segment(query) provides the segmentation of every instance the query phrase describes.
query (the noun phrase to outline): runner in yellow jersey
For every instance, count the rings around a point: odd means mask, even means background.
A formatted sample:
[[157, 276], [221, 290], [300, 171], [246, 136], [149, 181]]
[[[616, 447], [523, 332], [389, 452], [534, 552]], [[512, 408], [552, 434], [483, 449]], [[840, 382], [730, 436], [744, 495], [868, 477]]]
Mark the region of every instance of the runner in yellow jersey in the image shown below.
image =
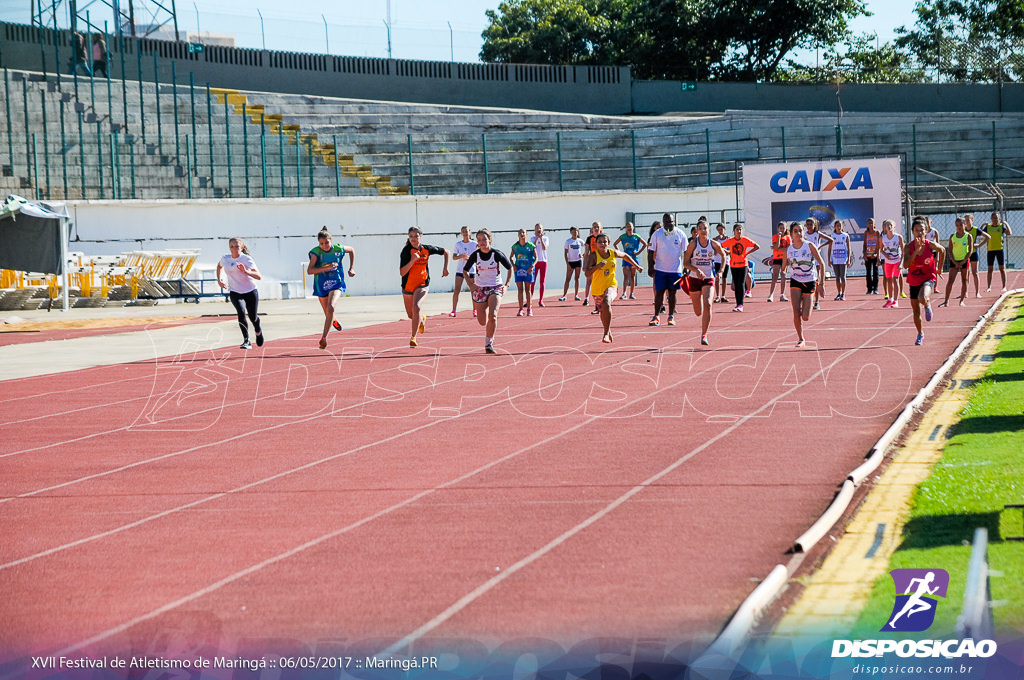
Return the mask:
[[643, 271], [641, 265], [626, 252], [609, 247], [610, 239], [607, 234], [601, 233], [596, 235], [593, 249], [587, 254], [584, 266], [584, 271], [591, 283], [590, 290], [596, 310], [600, 313], [604, 331], [602, 342], [611, 343], [613, 340], [610, 328], [612, 316], [611, 304], [618, 295], [618, 283], [616, 273], [616, 258], [621, 258], [636, 268], [638, 274]]
[[1000, 215], [994, 211], [991, 215], [991, 222], [983, 225], [982, 229], [989, 237], [987, 248], [987, 260], [988, 268], [986, 293], [991, 291], [993, 266], [997, 261], [1002, 281], [1002, 292], [1006, 292], [1006, 281], [1003, 245], [1003, 235], [1011, 236], [1012, 232], [1008, 224], [1002, 221]]
[[959, 302], [960, 306], [964, 306], [967, 293], [970, 264], [970, 256], [974, 252], [973, 237], [966, 231], [964, 220], [958, 217], [955, 221], [955, 232], [949, 238], [947, 250], [949, 257], [949, 273], [945, 293], [945, 300], [938, 306], [947, 307], [956, 278], [960, 278], [962, 282]]

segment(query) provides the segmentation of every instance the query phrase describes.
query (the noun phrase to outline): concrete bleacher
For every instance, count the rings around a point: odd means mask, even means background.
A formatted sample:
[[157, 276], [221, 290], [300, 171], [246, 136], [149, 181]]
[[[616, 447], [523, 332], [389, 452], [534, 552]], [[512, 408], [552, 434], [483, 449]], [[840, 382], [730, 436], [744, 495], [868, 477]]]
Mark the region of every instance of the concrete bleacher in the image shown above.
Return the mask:
[[[728, 111], [715, 115], [610, 116], [457, 106], [395, 103], [221, 89], [178, 85], [160, 84], [70, 78], [6, 71], [3, 86], [10, 112], [0, 123], [0, 193], [40, 194], [42, 198], [188, 198], [481, 193], [653, 189], [726, 185], [741, 181], [742, 163], [820, 158], [897, 155], [904, 157], [907, 181], [917, 201], [949, 196], [951, 184], [1019, 183], [1024, 177], [1024, 114], [929, 113], [843, 114], [790, 111]], [[119, 150], [117, 166], [110, 157], [115, 143]]]

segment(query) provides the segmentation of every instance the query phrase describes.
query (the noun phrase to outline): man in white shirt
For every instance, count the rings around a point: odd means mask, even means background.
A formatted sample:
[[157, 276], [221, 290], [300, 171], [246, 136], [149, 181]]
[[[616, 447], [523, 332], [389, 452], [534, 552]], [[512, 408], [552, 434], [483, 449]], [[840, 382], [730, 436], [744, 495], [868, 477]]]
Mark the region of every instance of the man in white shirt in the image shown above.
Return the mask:
[[654, 253], [654, 270], [652, 274], [655, 289], [654, 314], [648, 325], [653, 326], [660, 326], [660, 314], [666, 291], [668, 295], [668, 325], [675, 326], [676, 293], [680, 288], [680, 281], [682, 277], [682, 255], [687, 245], [687, 237], [675, 228], [672, 216], [667, 213], [663, 215], [662, 228], [652, 235], [648, 249]]

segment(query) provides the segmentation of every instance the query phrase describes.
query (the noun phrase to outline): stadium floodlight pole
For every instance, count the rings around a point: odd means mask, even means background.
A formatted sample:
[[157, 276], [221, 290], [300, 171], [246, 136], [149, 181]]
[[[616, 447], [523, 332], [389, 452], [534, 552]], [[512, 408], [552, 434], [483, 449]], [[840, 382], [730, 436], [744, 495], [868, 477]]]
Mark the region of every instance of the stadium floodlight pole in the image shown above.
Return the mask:
[[388, 52], [388, 58], [391, 59], [392, 57], [391, 28], [389, 24], [388, 21], [384, 20], [385, 25], [387, 30]]
[[321, 16], [324, 24], [325, 30], [325, 54], [330, 54], [329, 45], [329, 39], [328, 26], [324, 15], [322, 12]]
[[199, 42], [202, 43], [201, 29], [200, 24], [199, 11], [196, 2], [192, 2], [195, 9], [197, 21], [197, 37]]
[[450, 38], [450, 61], [454, 63], [454, 46], [453, 31], [452, 26], [450, 21], [447, 22], [449, 28]]
[[264, 24], [264, 20], [259, 8], [257, 6], [256, 10], [259, 16], [260, 20], [261, 27], [262, 49], [266, 51], [265, 37]]

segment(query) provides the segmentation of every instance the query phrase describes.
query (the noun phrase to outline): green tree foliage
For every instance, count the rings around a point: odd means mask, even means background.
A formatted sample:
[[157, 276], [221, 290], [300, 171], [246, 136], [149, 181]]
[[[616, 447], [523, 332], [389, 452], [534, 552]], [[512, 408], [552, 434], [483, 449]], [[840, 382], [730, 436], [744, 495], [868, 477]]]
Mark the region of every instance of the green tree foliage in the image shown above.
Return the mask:
[[926, 78], [925, 73], [907, 54], [897, 49], [893, 43], [878, 43], [875, 35], [861, 35], [853, 38], [842, 54], [835, 50], [827, 53], [822, 66], [809, 66], [789, 60], [777, 73], [776, 80], [782, 82], [889, 83], [920, 83]]
[[915, 7], [917, 21], [912, 29], [901, 27], [897, 29], [896, 47], [914, 56], [941, 80], [980, 82], [1004, 80], [1019, 80], [1024, 74], [1024, 0], [920, 0]]
[[786, 56], [796, 48], [829, 45], [849, 36], [848, 20], [865, 13], [864, 0], [508, 0], [486, 14], [490, 24], [483, 33], [484, 43], [481, 52], [482, 61], [516, 63], [632, 65], [634, 77], [648, 79], [678, 79], [773, 80]]

